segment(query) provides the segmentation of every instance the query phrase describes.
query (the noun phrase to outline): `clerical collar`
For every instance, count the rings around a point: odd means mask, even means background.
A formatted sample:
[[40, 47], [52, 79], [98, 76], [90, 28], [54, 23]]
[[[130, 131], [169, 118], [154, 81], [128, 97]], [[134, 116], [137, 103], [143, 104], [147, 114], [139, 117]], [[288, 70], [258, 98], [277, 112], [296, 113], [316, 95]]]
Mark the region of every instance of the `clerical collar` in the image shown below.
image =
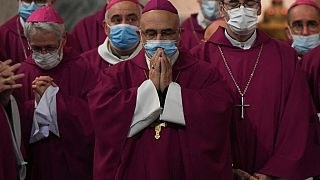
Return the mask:
[[25, 30], [25, 22], [21, 16], [20, 18], [20, 22], [24, 30]]
[[211, 21], [205, 18], [201, 10], [200, 10], [197, 16], [197, 23], [204, 29], [206, 29], [208, 25], [212, 24], [211, 23]]
[[[170, 57], [168, 57], [169, 63], [170, 61], [171, 66], [173, 66], [177, 60], [179, 56], [179, 50], [177, 50], [177, 52], [173, 55]], [[145, 57], [149, 70], [150, 68], [150, 62], [151, 58], [148, 57], [146, 53], [145, 55], [146, 59]]]
[[140, 42], [139, 44], [135, 50], [132, 54], [128, 56], [124, 56], [118, 57], [113, 54], [109, 43], [109, 38], [107, 37], [103, 44], [101, 44], [98, 48], [98, 52], [101, 58], [110, 64], [114, 65], [115, 64], [120, 63], [118, 62], [129, 60], [135, 57], [139, 53], [142, 48], [142, 46]]
[[225, 30], [225, 35], [228, 40], [229, 40], [232, 45], [240, 48], [246, 50], [246, 49], [250, 49], [255, 42], [257, 36], [256, 33], [256, 29], [253, 34], [248, 40], [244, 42], [240, 42], [232, 38], [227, 32], [227, 30]]

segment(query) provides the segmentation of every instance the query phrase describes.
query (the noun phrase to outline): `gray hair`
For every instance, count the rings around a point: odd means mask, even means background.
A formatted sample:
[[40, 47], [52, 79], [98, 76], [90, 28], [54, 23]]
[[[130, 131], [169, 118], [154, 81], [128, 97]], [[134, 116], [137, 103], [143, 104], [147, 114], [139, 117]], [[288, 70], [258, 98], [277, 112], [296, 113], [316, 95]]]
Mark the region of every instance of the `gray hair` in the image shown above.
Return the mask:
[[51, 22], [28, 22], [25, 24], [25, 28], [24, 32], [27, 39], [31, 38], [30, 37], [30, 33], [34, 30], [36, 31], [47, 32], [51, 32], [55, 33], [59, 40], [63, 38], [62, 37], [65, 32], [65, 28], [64, 24], [60, 24]]

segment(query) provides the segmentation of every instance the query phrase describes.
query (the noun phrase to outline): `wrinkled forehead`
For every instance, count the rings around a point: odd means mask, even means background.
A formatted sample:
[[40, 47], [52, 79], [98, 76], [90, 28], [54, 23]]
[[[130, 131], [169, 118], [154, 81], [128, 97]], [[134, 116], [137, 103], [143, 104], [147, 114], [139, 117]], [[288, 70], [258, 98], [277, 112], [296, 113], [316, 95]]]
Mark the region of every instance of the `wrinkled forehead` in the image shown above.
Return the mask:
[[142, 14], [141, 19], [141, 28], [145, 30], [148, 29], [177, 29], [179, 26], [179, 16], [176, 14], [163, 10], [152, 10]]
[[128, 1], [124, 1], [117, 3], [112, 6], [108, 11], [108, 17], [110, 18], [115, 15], [119, 15], [126, 16], [124, 15], [134, 14], [140, 17], [141, 13], [141, 9], [138, 4]]

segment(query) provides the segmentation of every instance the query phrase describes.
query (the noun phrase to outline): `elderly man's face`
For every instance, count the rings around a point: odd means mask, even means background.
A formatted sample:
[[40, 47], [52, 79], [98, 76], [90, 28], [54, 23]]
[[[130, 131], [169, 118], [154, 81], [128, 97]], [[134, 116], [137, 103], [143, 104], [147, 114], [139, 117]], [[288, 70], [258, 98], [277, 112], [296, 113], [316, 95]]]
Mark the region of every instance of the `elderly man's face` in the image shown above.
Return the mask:
[[58, 38], [56, 34], [54, 32], [50, 32], [36, 31], [34, 30], [30, 32], [30, 33], [28, 41], [31, 49], [33, 50], [31, 51], [39, 52], [43, 54], [53, 52], [57, 50], [58, 50], [59, 54], [61, 50], [61, 48], [62, 50], [65, 43], [64, 37], [63, 39]]
[[317, 8], [307, 5], [298, 5], [300, 6], [293, 7], [290, 12], [289, 15], [289, 21], [288, 23], [292, 34], [295, 35], [303, 35], [305, 36], [320, 33], [320, 26], [319, 28], [320, 20], [319, 14], [316, 9]]
[[176, 40], [178, 43], [180, 38], [179, 33], [179, 19], [178, 15], [162, 10], [153, 10], [143, 14], [141, 20], [141, 30], [142, 40], [143, 44], [147, 40]]
[[141, 10], [137, 4], [129, 1], [125, 1], [114, 4], [108, 11], [108, 16], [106, 21], [105, 28], [107, 35], [108, 35], [110, 30], [108, 26], [108, 25], [111, 26], [119, 24], [127, 24], [139, 27], [140, 26]]

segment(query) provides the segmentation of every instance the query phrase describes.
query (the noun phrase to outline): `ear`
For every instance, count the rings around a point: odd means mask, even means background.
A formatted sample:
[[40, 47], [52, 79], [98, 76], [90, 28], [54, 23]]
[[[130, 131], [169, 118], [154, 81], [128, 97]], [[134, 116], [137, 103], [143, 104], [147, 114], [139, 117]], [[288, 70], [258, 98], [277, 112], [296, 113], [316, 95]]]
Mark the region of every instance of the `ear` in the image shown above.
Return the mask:
[[262, 9], [261, 5], [261, 1], [259, 4], [257, 15], [260, 16], [262, 12], [261, 11], [261, 7]]
[[64, 47], [65, 45], [66, 44], [68, 39], [67, 32], [64, 32], [63, 36], [61, 37], [65, 40], [62, 42], [62, 44]]
[[223, 18], [225, 17], [225, 12], [226, 14], [224, 7], [223, 9], [223, 5], [221, 1], [219, 3], [220, 8], [219, 9], [220, 13], [220, 17]]
[[287, 26], [284, 30], [287, 38], [291, 40], [292, 40], [292, 35], [291, 35], [289, 27]]
[[105, 31], [106, 36], [109, 36], [110, 32], [110, 29], [108, 25], [107, 24], [106, 20], [104, 20], [103, 23], [104, 29], [104, 33]]

